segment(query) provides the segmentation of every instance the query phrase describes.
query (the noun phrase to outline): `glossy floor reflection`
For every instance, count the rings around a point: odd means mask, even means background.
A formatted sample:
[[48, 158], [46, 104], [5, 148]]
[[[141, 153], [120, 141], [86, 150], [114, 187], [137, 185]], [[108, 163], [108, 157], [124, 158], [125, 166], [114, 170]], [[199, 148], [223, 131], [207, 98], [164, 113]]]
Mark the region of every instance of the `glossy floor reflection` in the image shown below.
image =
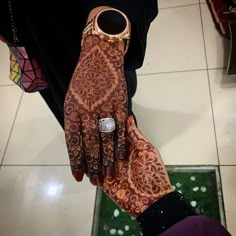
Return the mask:
[[[236, 76], [227, 76], [225, 68], [227, 61], [227, 41], [222, 38], [216, 30], [207, 7], [205, 0], [159, 0], [159, 14], [152, 24], [148, 35], [146, 56], [143, 67], [138, 70], [138, 88], [133, 101], [133, 107], [142, 133], [159, 149], [165, 163], [169, 166], [216, 166], [220, 171], [218, 176], [222, 183], [223, 195], [227, 227], [232, 235], [236, 235], [236, 207], [235, 203], [236, 189], [235, 181], [236, 175]], [[77, 183], [71, 174], [63, 131], [39, 94], [25, 94], [9, 80], [9, 52], [6, 46], [0, 43], [0, 220], [0, 236], [91, 236], [96, 188], [92, 186], [86, 178], [82, 183]], [[217, 219], [223, 218], [217, 209], [221, 204], [209, 207], [197, 198], [198, 193], [206, 195], [209, 189], [205, 184], [191, 186], [195, 191], [189, 191], [194, 194], [193, 203], [202, 212], [202, 208]], [[185, 181], [173, 180], [176, 189], [181, 190], [185, 185]], [[212, 191], [213, 196], [217, 196], [216, 185]], [[212, 183], [213, 174], [206, 178]], [[123, 233], [116, 230], [116, 236]], [[114, 210], [107, 215], [113, 216]], [[189, 181], [189, 176], [184, 178]]]
[[[219, 171], [218, 167], [208, 167], [210, 168], [202, 167], [169, 167], [168, 170], [171, 182], [175, 190], [183, 193], [185, 197], [195, 209], [198, 214], [208, 216], [220, 222], [225, 226], [225, 219], [222, 196], [222, 190], [219, 176]], [[137, 236], [141, 235], [138, 224], [136, 223], [135, 218], [131, 217], [122, 210], [111, 200], [103, 193], [99, 190], [97, 190], [93, 230], [93, 236], [107, 236], [114, 235]]]

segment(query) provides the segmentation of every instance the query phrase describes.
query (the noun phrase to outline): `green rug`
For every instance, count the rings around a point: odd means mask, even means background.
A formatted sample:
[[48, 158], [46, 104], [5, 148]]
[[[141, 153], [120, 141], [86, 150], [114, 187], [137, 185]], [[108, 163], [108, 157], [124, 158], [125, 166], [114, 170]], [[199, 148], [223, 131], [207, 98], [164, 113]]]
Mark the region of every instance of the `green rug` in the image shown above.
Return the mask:
[[[168, 170], [171, 182], [176, 191], [183, 193], [186, 199], [190, 201], [191, 205], [195, 208], [198, 213], [204, 215], [208, 216], [220, 222], [225, 226], [225, 219], [223, 207], [221, 186], [218, 167], [208, 167], [210, 168], [202, 167], [170, 167]], [[98, 189], [97, 192], [94, 216], [92, 236], [107, 236], [114, 235], [137, 236], [141, 235], [138, 225], [135, 218], [131, 217], [122, 210], [111, 200], [103, 192]]]

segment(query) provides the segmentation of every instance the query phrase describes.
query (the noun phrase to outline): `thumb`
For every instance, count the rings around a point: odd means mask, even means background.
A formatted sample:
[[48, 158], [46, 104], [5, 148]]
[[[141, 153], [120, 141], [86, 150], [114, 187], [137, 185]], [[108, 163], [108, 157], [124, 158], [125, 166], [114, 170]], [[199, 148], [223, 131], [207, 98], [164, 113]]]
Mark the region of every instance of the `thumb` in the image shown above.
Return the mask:
[[129, 142], [131, 145], [132, 146], [134, 145], [135, 146], [137, 145], [139, 140], [143, 138], [143, 136], [137, 127], [133, 116], [131, 115], [130, 115], [127, 120], [127, 134]]
[[141, 140], [152, 145], [148, 140], [137, 127], [133, 116], [131, 115], [130, 115], [127, 120], [127, 127], [128, 139], [131, 144], [136, 146], [140, 144], [140, 140]]
[[127, 120], [127, 126], [128, 136], [130, 136], [132, 132], [136, 129], [137, 131], [137, 129], [134, 119], [133, 115], [130, 115]]

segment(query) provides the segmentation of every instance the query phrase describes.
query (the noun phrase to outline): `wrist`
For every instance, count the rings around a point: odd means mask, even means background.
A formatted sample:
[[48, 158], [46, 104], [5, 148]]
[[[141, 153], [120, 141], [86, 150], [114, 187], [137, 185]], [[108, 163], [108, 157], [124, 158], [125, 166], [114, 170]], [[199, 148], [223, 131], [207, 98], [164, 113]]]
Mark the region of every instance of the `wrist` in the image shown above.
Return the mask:
[[171, 192], [160, 199], [154, 203], [141, 214], [136, 218], [143, 234], [146, 235], [159, 235], [164, 231], [188, 216], [193, 216], [197, 214], [194, 209], [190, 204], [180, 193], [176, 192]]
[[[99, 38], [97, 35], [92, 35], [88, 36], [81, 40], [83, 41], [82, 46], [82, 50], [85, 51], [89, 51], [88, 48], [97, 47], [99, 47], [101, 49], [106, 49], [104, 48], [103, 47], [105, 42], [104, 39]], [[120, 54], [124, 56], [125, 48], [125, 43], [124, 41], [120, 41], [118, 42], [113, 42], [114, 45], [110, 44], [109, 48], [110, 47], [114, 49], [112, 50], [117, 50], [117, 54], [119, 51], [119, 56]], [[93, 41], [92, 39], [93, 37]]]
[[117, 42], [113, 43], [112, 44], [100, 38], [99, 36], [95, 35], [88, 35], [88, 36], [84, 38], [83, 48], [82, 46], [79, 62], [81, 62], [78, 64], [82, 64], [83, 58], [87, 58], [83, 63], [88, 64], [88, 56], [89, 58], [89, 62], [95, 64], [99, 62], [97, 61], [102, 61], [103, 63], [103, 67], [101, 67], [101, 69], [108, 65], [116, 65], [116, 67], [120, 66], [120, 69], [122, 69], [124, 64], [124, 53], [120, 50]]
[[129, 45], [131, 26], [130, 22], [127, 16], [121, 11], [117, 9], [107, 6], [101, 6], [97, 7], [90, 11], [87, 21], [87, 24], [84, 30], [82, 38], [82, 44], [85, 37], [89, 34], [94, 34], [99, 36], [100, 38], [105, 40], [112, 44], [112, 43], [116, 43], [121, 51], [125, 54], [127, 51]]

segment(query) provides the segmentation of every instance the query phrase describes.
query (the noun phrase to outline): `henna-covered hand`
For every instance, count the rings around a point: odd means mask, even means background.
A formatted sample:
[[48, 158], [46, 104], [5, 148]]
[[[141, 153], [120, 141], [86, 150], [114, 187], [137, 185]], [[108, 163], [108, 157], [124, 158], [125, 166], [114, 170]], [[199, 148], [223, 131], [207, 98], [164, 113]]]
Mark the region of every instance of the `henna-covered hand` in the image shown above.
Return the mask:
[[127, 127], [128, 135], [127, 140], [129, 147], [129, 161], [118, 161], [115, 163], [116, 169], [116, 179], [105, 179], [102, 187], [103, 191], [123, 209], [132, 216], [136, 217], [155, 202], [165, 195], [173, 191], [166, 169], [159, 152], [141, 133], [137, 128], [135, 124], [132, 116], [130, 116], [127, 121]]
[[[101, 185], [103, 181], [103, 175], [111, 179], [114, 175], [114, 160], [125, 159], [126, 141], [127, 100], [127, 90], [124, 73], [124, 54], [118, 42], [112, 43], [102, 40], [97, 35], [88, 35], [84, 40], [79, 62], [75, 70], [66, 96], [64, 105], [65, 127], [65, 133], [67, 146], [73, 175], [77, 181], [81, 181], [85, 172], [93, 185]], [[100, 133], [98, 127], [99, 119], [109, 117], [114, 118], [116, 123], [116, 128], [115, 132], [107, 133]]]

